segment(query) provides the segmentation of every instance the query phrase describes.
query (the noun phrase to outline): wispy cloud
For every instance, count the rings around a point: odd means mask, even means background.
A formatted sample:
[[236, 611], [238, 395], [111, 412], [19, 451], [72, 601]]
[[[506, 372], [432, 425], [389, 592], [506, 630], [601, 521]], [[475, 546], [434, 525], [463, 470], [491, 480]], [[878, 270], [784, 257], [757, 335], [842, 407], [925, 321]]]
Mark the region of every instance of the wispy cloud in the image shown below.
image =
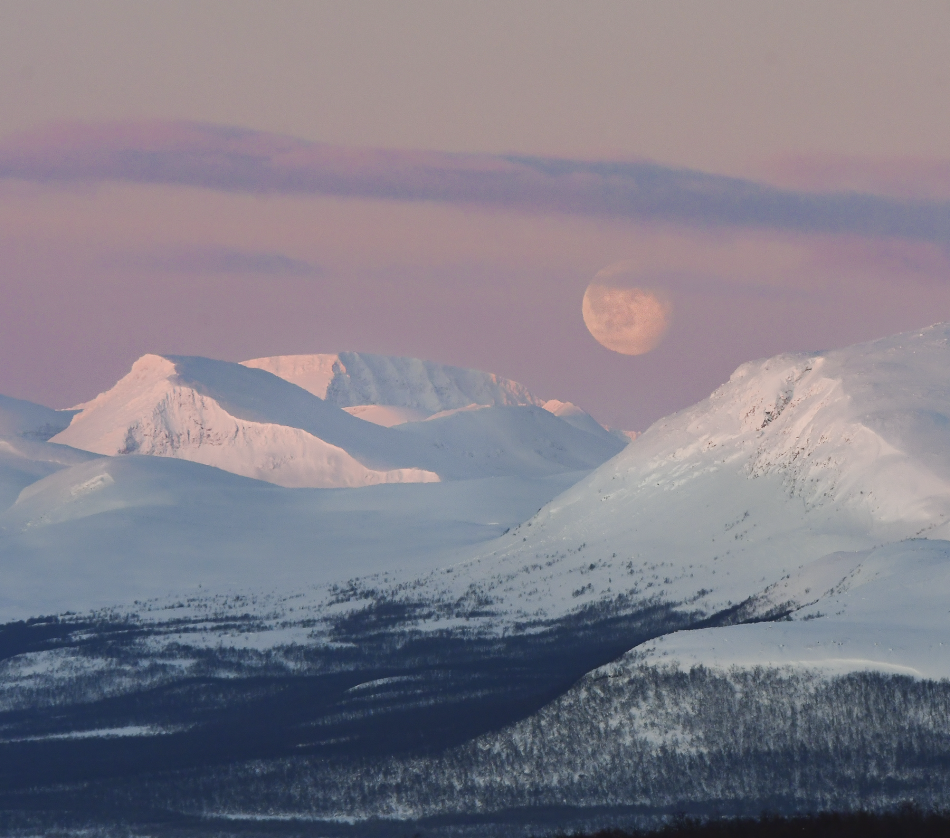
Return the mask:
[[757, 182], [642, 162], [595, 162], [546, 158], [353, 149], [330, 146], [262, 132], [192, 123], [160, 122], [57, 126], [0, 141], [0, 178], [46, 183], [115, 181], [181, 185], [237, 192], [299, 194], [484, 205], [531, 212], [560, 213], [676, 223], [694, 227], [718, 226], [910, 239], [950, 244], [950, 202], [901, 198], [857, 192], [820, 192], [778, 188]]
[[293, 258], [277, 252], [253, 251], [213, 246], [176, 246], [141, 252], [123, 253], [111, 256], [102, 261], [105, 267], [125, 269], [131, 268], [164, 273], [191, 274], [218, 274], [244, 276], [316, 278], [323, 274], [320, 267], [308, 261]]

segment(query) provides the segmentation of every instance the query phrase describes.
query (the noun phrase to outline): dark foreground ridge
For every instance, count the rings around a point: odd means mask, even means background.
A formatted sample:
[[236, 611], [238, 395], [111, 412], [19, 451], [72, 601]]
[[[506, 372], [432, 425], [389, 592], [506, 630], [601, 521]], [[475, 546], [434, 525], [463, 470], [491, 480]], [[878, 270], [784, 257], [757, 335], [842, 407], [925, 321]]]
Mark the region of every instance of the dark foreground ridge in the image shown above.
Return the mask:
[[677, 820], [657, 830], [641, 831], [605, 830], [588, 835], [573, 835], [572, 838], [946, 838], [950, 833], [950, 813], [925, 813], [910, 806], [894, 812], [875, 814], [863, 812], [853, 813], [830, 813], [793, 817], [765, 815], [757, 819], [738, 819], [710, 822], [688, 820]]

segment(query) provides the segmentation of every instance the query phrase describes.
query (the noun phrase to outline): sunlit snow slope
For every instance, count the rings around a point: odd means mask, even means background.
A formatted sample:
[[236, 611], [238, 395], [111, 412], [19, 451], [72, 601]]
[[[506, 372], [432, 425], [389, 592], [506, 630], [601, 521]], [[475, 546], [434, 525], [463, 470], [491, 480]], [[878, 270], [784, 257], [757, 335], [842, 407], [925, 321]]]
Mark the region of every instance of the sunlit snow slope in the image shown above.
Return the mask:
[[[932, 561], [941, 564], [950, 523], [950, 326], [943, 325], [838, 351], [777, 357], [744, 365], [706, 401], [655, 424], [623, 452], [561, 495], [478, 557], [456, 567], [451, 575], [432, 575], [425, 583], [448, 598], [473, 587], [493, 603], [497, 614], [516, 619], [554, 617], [599, 604], [644, 601], [653, 598], [712, 614], [735, 607], [738, 620], [792, 611], [838, 589], [875, 546], [916, 538], [930, 539]], [[920, 567], [919, 551], [893, 548], [888, 578], [899, 579], [901, 563]], [[814, 583], [801, 583], [797, 594], [782, 595], [780, 585], [802, 573], [814, 575]], [[936, 571], [931, 584], [950, 600], [948, 576]], [[874, 589], [884, 604], [889, 583], [881, 582]], [[708, 637], [729, 636], [731, 629], [709, 629]], [[779, 628], [747, 627], [745, 632], [778, 632]], [[828, 558], [843, 552], [858, 556]]]
[[[438, 479], [436, 475], [421, 469], [376, 469], [366, 466], [341, 446], [332, 444], [313, 431], [324, 423], [336, 439], [347, 431], [343, 412], [291, 391], [282, 382], [263, 380], [234, 381], [232, 366], [213, 361], [146, 355], [134, 364], [131, 372], [110, 390], [82, 406], [70, 426], [53, 440], [105, 455], [135, 454], [178, 457], [285, 486], [356, 486], [396, 482], [424, 482]], [[280, 400], [269, 404], [262, 391]], [[353, 436], [363, 429], [353, 427]]]
[[597, 466], [623, 446], [607, 434], [586, 433], [533, 406], [493, 408], [480, 414], [474, 428], [449, 417], [426, 423], [424, 430], [381, 427], [396, 422], [368, 422], [265, 370], [201, 358], [146, 355], [110, 390], [78, 408], [70, 426], [53, 437], [55, 442], [110, 456], [134, 454], [181, 458], [288, 487], [345, 487], [510, 475], [537, 476]]

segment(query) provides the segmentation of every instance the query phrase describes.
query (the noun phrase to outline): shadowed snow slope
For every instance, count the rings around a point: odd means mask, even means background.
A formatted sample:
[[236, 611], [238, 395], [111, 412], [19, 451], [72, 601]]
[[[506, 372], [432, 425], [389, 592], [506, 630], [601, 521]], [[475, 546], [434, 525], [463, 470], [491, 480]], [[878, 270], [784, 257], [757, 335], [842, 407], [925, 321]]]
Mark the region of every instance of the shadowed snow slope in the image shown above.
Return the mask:
[[437, 565], [448, 552], [493, 538], [529, 515], [577, 479], [577, 474], [563, 473], [539, 480], [510, 477], [428, 484], [374, 486], [360, 489], [288, 489], [176, 459], [145, 457], [97, 457], [86, 463], [63, 469], [23, 489], [16, 504], [0, 514], [0, 559], [4, 583], [0, 592], [0, 622], [68, 610], [96, 608], [159, 596], [240, 591], [301, 592], [318, 585], [397, 567], [418, 572]]
[[299, 386], [337, 406], [344, 407], [373, 404], [412, 408], [430, 413], [466, 406], [473, 403], [495, 406], [538, 405], [542, 403], [521, 384], [489, 373], [449, 366], [413, 358], [383, 356], [366, 353], [345, 352], [336, 354], [294, 355], [260, 358], [242, 362], [245, 366], [266, 370]]
[[73, 411], [57, 411], [25, 401], [0, 396], [0, 510], [13, 503], [21, 490], [35, 481], [64, 467], [92, 459], [91, 454], [61, 445], [47, 443], [48, 439], [66, 427], [73, 415]]
[[446, 442], [454, 424], [431, 423], [425, 432], [409, 434], [364, 421], [265, 370], [201, 358], [146, 355], [110, 390], [78, 408], [72, 423], [53, 440], [104, 455], [140, 454], [186, 459], [289, 487], [351, 487], [386, 483], [431, 482], [447, 476], [455, 479], [500, 475], [536, 476], [597, 466], [622, 447], [609, 439], [581, 432], [559, 420], [538, 420], [535, 408], [507, 408], [521, 412], [517, 416], [492, 409], [480, 417], [477, 423], [490, 450]]
[[75, 411], [58, 411], [33, 403], [0, 395], [0, 438], [8, 438], [14, 436], [45, 441], [66, 428], [69, 424]]
[[603, 429], [596, 435], [577, 428], [540, 407], [530, 406], [508, 406], [488, 407], [473, 406], [439, 413], [425, 421], [400, 424], [392, 430], [422, 449], [438, 454], [439, 467], [433, 467], [443, 477], [460, 480], [470, 475], [491, 476], [507, 474], [544, 475], [565, 471], [588, 470], [623, 449], [625, 445]]
[[563, 402], [555, 399], [544, 402], [543, 408], [579, 429], [598, 435], [602, 434], [606, 430], [594, 418], [577, 406], [570, 402]]

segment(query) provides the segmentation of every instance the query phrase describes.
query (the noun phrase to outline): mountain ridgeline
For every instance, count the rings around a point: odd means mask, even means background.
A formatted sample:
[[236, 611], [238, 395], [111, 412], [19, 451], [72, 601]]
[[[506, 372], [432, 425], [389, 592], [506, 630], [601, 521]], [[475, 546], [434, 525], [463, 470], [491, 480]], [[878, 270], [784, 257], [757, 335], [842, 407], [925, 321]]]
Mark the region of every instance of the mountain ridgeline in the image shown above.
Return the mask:
[[[542, 408], [524, 387], [481, 373], [422, 364], [412, 359], [376, 359], [389, 364], [373, 378], [332, 377], [327, 390], [341, 381], [347, 395], [394, 400], [400, 383], [407, 379], [411, 397], [394, 404], [372, 401], [354, 407], [415, 408], [421, 415], [389, 427], [372, 421], [369, 414], [352, 413], [293, 382], [295, 378], [313, 389], [313, 382], [298, 372], [304, 362], [294, 355], [288, 380], [259, 367], [191, 357], [145, 355], [113, 389], [78, 407], [72, 422], [51, 441], [106, 455], [139, 454], [180, 458], [289, 487], [351, 487], [389, 483], [410, 483], [498, 476], [540, 476], [594, 467], [622, 448], [623, 442], [595, 423], [584, 430]], [[264, 359], [278, 372], [287, 372], [282, 358]], [[304, 356], [319, 367], [326, 356]], [[485, 404], [465, 400], [474, 397], [489, 399]]]

